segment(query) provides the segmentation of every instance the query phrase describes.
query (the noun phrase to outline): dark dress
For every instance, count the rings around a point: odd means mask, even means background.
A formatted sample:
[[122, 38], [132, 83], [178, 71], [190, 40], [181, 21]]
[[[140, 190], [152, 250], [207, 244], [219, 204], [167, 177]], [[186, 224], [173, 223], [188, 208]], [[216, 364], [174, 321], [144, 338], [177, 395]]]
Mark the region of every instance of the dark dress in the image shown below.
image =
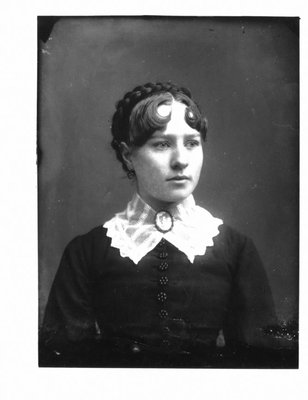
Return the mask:
[[65, 250], [50, 293], [40, 337], [40, 366], [141, 367], [235, 367], [276, 366], [272, 356], [273, 340], [266, 332], [267, 327], [277, 324], [272, 297], [266, 274], [254, 245], [250, 239], [225, 225], [221, 225], [219, 234], [214, 239], [214, 246], [208, 247], [205, 256], [196, 256], [193, 264], [189, 262], [185, 254], [164, 239], [136, 265], [128, 258], [122, 258], [117, 249], [110, 246], [111, 239], [106, 236], [106, 228], [99, 227], [71, 241]]

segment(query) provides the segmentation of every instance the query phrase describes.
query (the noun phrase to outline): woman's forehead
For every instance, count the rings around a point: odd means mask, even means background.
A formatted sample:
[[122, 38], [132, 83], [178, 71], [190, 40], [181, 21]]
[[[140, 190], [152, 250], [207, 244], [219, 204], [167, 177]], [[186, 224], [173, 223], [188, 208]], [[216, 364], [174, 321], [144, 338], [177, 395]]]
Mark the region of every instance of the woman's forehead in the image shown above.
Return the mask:
[[201, 136], [200, 132], [195, 129], [191, 128], [185, 121], [178, 123], [170, 124], [171, 120], [166, 126], [166, 128], [162, 130], [158, 130], [153, 133], [149, 139], [149, 140], [153, 139], [162, 138], [181, 137], [200, 138]]
[[171, 114], [171, 117], [164, 130], [160, 131], [157, 131], [157, 135], [175, 134], [182, 133], [191, 134], [200, 136], [200, 133], [195, 129], [191, 127], [187, 124], [185, 116], [187, 105], [176, 101], [169, 105], [160, 105], [157, 111], [162, 115], [164, 115], [160, 113], [167, 113], [163, 116]]

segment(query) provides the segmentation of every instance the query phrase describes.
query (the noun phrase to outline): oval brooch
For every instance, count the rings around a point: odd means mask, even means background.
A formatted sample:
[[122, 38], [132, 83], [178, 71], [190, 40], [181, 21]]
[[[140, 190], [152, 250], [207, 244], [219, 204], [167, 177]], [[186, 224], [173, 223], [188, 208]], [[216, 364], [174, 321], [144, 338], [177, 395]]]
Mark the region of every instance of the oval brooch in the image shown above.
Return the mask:
[[173, 225], [173, 218], [170, 212], [169, 212], [165, 210], [160, 210], [162, 211], [158, 211], [155, 215], [155, 219], [154, 220], [156, 229], [161, 232], [163, 233], [167, 233], [168, 232], [172, 229]]

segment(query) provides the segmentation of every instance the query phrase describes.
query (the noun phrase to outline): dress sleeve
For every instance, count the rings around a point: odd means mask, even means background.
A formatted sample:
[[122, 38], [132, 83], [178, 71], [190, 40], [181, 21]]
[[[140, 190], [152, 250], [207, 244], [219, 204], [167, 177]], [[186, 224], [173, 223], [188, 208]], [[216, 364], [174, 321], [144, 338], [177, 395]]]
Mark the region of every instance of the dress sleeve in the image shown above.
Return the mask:
[[278, 324], [271, 290], [266, 272], [257, 250], [251, 238], [243, 237], [242, 243], [237, 258], [237, 264], [233, 278], [233, 288], [232, 292], [228, 325], [229, 336], [232, 341], [245, 345], [257, 347], [273, 347], [272, 339], [265, 333], [267, 327]]
[[91, 290], [92, 284], [90, 270], [90, 253], [88, 249], [89, 246], [85, 244], [83, 238], [80, 236], [70, 242], [66, 248], [63, 255], [51, 289], [45, 312], [45, 314], [40, 336], [42, 346], [54, 350], [61, 352], [61, 349], [66, 348], [68, 343], [79, 342], [90, 338], [95, 335], [95, 322], [92, 305]]

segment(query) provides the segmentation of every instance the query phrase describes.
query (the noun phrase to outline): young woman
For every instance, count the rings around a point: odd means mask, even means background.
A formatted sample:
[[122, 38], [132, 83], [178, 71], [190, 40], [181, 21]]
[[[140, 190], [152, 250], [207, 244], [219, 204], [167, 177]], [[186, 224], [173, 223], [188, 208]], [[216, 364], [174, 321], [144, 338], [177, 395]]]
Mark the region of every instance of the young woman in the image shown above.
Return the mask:
[[193, 193], [198, 183], [203, 160], [203, 144], [207, 131], [207, 123], [188, 90], [169, 83], [148, 83], [128, 93], [118, 102], [112, 125], [112, 146], [128, 177], [135, 181], [136, 192], [124, 211], [117, 214], [110, 220], [86, 234], [76, 238], [67, 246], [53, 284], [46, 309], [41, 338], [41, 365], [102, 366], [167, 366], [171, 367], [210, 366], [247, 366], [253, 350], [272, 346], [272, 338], [265, 333], [267, 327], [276, 323], [276, 319], [271, 292], [263, 266], [252, 241], [214, 217], [205, 209], [195, 204]]

